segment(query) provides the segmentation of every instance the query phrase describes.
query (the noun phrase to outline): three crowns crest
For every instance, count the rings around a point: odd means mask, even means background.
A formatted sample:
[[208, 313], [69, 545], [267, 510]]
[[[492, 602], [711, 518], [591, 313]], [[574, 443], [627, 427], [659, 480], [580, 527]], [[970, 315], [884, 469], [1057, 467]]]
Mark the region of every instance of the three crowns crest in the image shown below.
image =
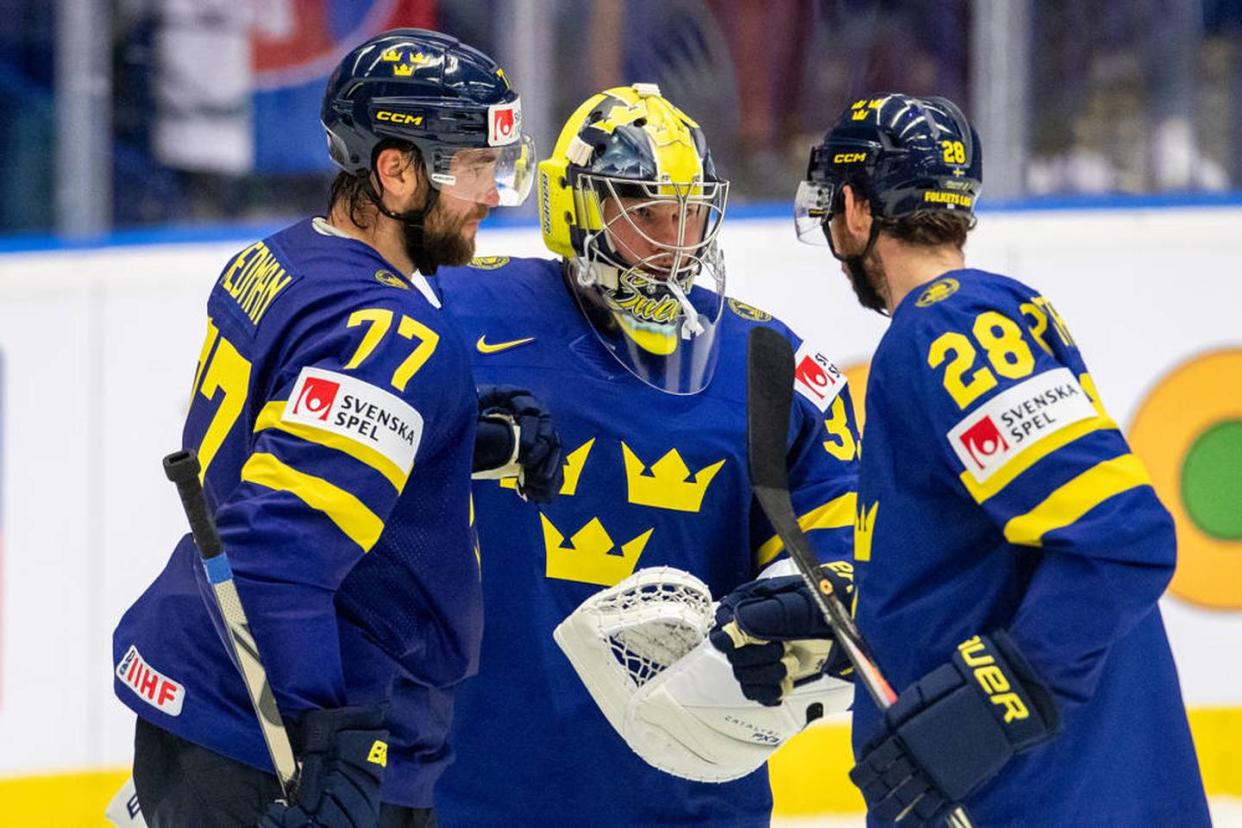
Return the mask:
[[632, 573], [654, 529], [649, 529], [629, 541], [618, 544], [607, 532], [598, 518], [594, 517], [569, 538], [569, 545], [565, 546], [565, 536], [541, 511], [540, 516], [546, 556], [546, 576], [551, 578], [609, 586], [615, 585]]
[[871, 554], [872, 538], [879, 502], [874, 501], [868, 511], [865, 504], [859, 503], [854, 524], [854, 560], [862, 562], [869, 561]]
[[652, 465], [649, 471], [629, 446], [622, 442], [629, 503], [686, 512], [699, 512], [708, 486], [725, 463], [723, 459], [692, 474], [676, 449], [672, 449]]
[[411, 77], [417, 66], [432, 63], [435, 59], [431, 56], [418, 52], [412, 51], [408, 52], [406, 62], [402, 63], [402, 50], [398, 48], [390, 48], [383, 51], [380, 56], [380, 60], [387, 63], [394, 64], [392, 68], [394, 76], [403, 77]]

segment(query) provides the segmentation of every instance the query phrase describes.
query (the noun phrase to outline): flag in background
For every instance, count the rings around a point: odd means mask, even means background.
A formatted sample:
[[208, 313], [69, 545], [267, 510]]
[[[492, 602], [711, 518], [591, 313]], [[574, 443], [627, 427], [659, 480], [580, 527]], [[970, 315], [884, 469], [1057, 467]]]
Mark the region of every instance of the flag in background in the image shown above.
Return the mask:
[[350, 49], [379, 32], [396, 27], [435, 28], [437, 0], [266, 0], [250, 3], [233, 0], [162, 0], [155, 38], [156, 70], [154, 81], [156, 109], [153, 127], [153, 148], [161, 163], [174, 169], [242, 175], [250, 172], [292, 174], [321, 171], [330, 167], [319, 122], [321, 98], [328, 74]]
[[251, 35], [253, 83], [254, 164], [256, 171], [272, 173], [296, 173], [327, 169], [330, 165], [318, 119], [324, 86], [331, 71], [347, 51], [378, 32], [397, 27], [435, 28], [436, 21], [436, 0], [286, 0], [257, 4]]

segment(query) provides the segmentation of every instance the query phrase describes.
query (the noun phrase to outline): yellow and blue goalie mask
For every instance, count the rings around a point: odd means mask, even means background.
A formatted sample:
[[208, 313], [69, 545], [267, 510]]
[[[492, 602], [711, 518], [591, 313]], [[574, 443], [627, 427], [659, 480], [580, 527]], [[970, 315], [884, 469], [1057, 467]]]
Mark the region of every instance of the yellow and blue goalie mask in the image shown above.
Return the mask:
[[640, 380], [673, 394], [695, 394], [711, 382], [717, 350], [716, 334], [724, 301], [724, 265], [716, 242], [727, 199], [728, 182], [718, 179], [703, 133], [695, 122], [661, 96], [653, 83], [607, 90], [583, 103], [563, 128], [552, 157], [539, 165], [541, 227], [547, 247], [566, 258], [570, 285], [579, 304], [605, 348]]

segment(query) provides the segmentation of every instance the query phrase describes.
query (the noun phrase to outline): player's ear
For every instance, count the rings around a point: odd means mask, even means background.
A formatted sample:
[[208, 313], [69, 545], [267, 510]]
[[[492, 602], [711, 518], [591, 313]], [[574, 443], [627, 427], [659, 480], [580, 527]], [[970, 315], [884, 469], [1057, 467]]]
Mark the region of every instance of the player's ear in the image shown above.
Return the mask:
[[852, 235], [866, 237], [870, 234], [872, 219], [868, 201], [857, 192], [852, 185], [843, 185], [842, 193], [844, 204], [843, 212], [847, 228]]
[[419, 190], [424, 184], [421, 172], [421, 165], [417, 164], [411, 152], [397, 147], [387, 147], [377, 154], [374, 166], [374, 172], [381, 193], [392, 193], [399, 202], [405, 202]]

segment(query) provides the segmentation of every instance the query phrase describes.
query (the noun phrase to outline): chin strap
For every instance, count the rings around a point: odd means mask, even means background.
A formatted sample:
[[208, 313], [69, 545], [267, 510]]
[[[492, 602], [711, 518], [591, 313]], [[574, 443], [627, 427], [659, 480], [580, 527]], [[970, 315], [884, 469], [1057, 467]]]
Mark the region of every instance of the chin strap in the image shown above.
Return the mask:
[[665, 284], [666, 288], [670, 291], [681, 305], [685, 323], [682, 327], [681, 334], [682, 339], [688, 340], [697, 335], [704, 333], [705, 329], [700, 320], [698, 311], [675, 280], [670, 278]]
[[424, 243], [424, 219], [438, 201], [439, 191], [429, 185], [429, 193], [424, 207], [399, 213], [391, 210], [384, 205], [381, 197], [372, 183], [368, 179], [366, 193], [381, 214], [403, 225], [406, 229], [406, 235], [408, 242], [408, 252], [418, 272], [428, 276], [435, 275], [438, 264], [426, 251]]
[[846, 265], [856, 285], [861, 285], [865, 291], [872, 300], [872, 304], [863, 304], [885, 317], [889, 316], [885, 306], [884, 299], [874, 287], [870, 285], [863, 262], [872, 250], [877, 240], [880, 228], [879, 223], [874, 215], [867, 243], [861, 253], [851, 256], [842, 256], [836, 249], [827, 223], [821, 226], [831, 252], [834, 257]]

